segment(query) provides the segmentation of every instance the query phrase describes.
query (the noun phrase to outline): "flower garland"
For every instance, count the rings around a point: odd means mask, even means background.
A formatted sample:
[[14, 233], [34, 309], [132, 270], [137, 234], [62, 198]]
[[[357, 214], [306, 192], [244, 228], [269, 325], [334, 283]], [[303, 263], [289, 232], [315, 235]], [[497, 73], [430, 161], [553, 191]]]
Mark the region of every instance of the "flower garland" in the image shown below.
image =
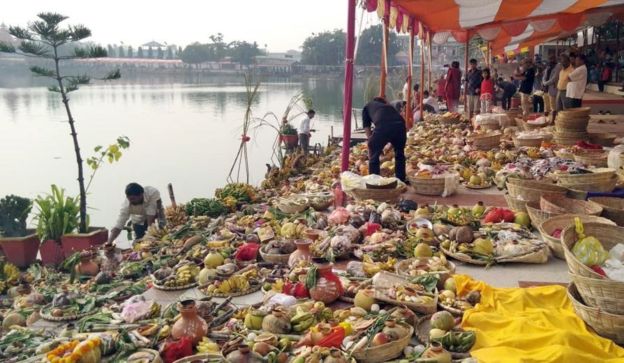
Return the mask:
[[100, 346], [101, 342], [100, 338], [96, 336], [81, 342], [77, 340], [73, 340], [62, 344], [48, 353], [46, 356], [50, 363], [75, 363], [81, 360], [83, 356]]

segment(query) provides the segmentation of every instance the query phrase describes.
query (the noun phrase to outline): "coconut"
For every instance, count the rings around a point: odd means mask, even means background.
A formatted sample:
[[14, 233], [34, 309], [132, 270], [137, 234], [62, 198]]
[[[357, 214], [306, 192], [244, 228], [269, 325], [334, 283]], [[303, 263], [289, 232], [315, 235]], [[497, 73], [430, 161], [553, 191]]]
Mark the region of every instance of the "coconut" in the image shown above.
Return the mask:
[[5, 317], [3, 321], [2, 322], [2, 328], [5, 332], [10, 330], [12, 326], [22, 326], [22, 327], [26, 326], [26, 320], [20, 313], [14, 312], [12, 312], [5, 316]]
[[439, 311], [432, 315], [431, 320], [431, 327], [436, 329], [440, 329], [446, 331], [450, 331], [455, 325], [455, 321], [453, 317], [450, 312], [446, 311]]
[[450, 233], [451, 238], [460, 243], [470, 243], [473, 241], [474, 237], [473, 232], [471, 228], [467, 226], [459, 226], [461, 227], [456, 227], [451, 230], [451, 235]]

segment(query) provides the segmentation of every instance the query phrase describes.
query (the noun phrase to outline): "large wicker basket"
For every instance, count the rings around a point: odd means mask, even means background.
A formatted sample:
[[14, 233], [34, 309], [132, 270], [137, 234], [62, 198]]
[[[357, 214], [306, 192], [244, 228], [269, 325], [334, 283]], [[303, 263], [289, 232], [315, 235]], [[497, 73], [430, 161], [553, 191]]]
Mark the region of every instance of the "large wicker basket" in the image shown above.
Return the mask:
[[515, 136], [512, 137], [514, 146], [519, 147], [540, 147], [543, 141], [550, 141], [553, 137], [550, 133], [541, 135], [529, 138], [519, 138]]
[[532, 226], [538, 230], [543, 222], [559, 213], [550, 213], [541, 209], [539, 202], [534, 201], [526, 203], [526, 209], [531, 221]]
[[586, 132], [582, 132], [568, 131], [570, 132], [555, 131], [553, 135], [554, 142], [558, 144], [563, 145], [569, 146], [574, 145], [579, 141], [587, 140], [589, 138], [589, 134]]
[[603, 208], [602, 216], [613, 221], [620, 226], [624, 226], [624, 199], [620, 198], [610, 197], [594, 197], [589, 199], [591, 201], [599, 205]]
[[[578, 238], [574, 225], [572, 224], [563, 230], [561, 241], [563, 247], [566, 260], [570, 272], [587, 277], [599, 279], [604, 277], [597, 273], [587, 266], [580, 262], [572, 252], [572, 249]], [[584, 223], [584, 232], [586, 236], [593, 236], [599, 240], [605, 250], [609, 251], [616, 245], [624, 241], [624, 228], [605, 224], [595, 223]]]
[[565, 187], [576, 191], [597, 192], [608, 193], [613, 191], [618, 183], [618, 178], [616, 174], [609, 179], [600, 180], [586, 183], [582, 182], [567, 184], [559, 183], [559, 185], [565, 186]]
[[574, 160], [578, 162], [588, 166], [599, 167], [608, 167], [607, 157], [608, 159], [608, 152], [582, 152], [584, 153], [574, 154]]
[[555, 119], [555, 126], [557, 131], [573, 131], [586, 132], [589, 121], [589, 117], [584, 116], [580, 117], [569, 117], [558, 115]]
[[574, 224], [574, 220], [576, 217], [580, 218], [582, 223], [594, 223], [605, 224], [614, 226], [615, 224], [611, 221], [605, 218], [595, 216], [566, 214], [559, 215], [556, 215], [544, 221], [538, 229], [543, 239], [549, 246], [553, 253], [557, 258], [565, 260], [565, 256], [561, 242], [561, 238], [552, 237], [553, 232], [558, 229], [562, 230]]
[[266, 262], [278, 265], [288, 265], [288, 261], [290, 256], [290, 254], [271, 254], [266, 252], [265, 246], [261, 247], [259, 251], [262, 258]]
[[445, 188], [445, 177], [437, 178], [425, 178], [414, 176], [409, 178], [410, 182], [413, 189], [416, 194], [426, 195], [433, 196], [440, 196], [444, 194]]
[[566, 188], [550, 183], [540, 182], [539, 181], [516, 178], [508, 178], [506, 184], [509, 194], [516, 199], [527, 201], [539, 201], [542, 195], [546, 194], [561, 195], [565, 195], [567, 192]]
[[505, 194], [504, 197], [506, 201], [509, 208], [514, 211], [519, 212], [528, 212], [527, 209], [527, 203], [526, 201], [517, 199], [513, 197], [509, 194]]
[[471, 139], [475, 148], [479, 150], [486, 151], [499, 147], [502, 134], [500, 132], [496, 133], [493, 133], [482, 135], [472, 137]]
[[614, 145], [614, 141], [617, 137], [617, 135], [610, 133], [589, 133], [589, 138], [592, 143], [604, 146], [610, 147]]
[[568, 198], [564, 196], [547, 195], [543, 195], [540, 200], [540, 208], [542, 211], [554, 214], [582, 214], [598, 216], [602, 213], [603, 209], [599, 204], [590, 201], [586, 201]]
[[599, 308], [607, 312], [614, 314], [624, 315], [624, 282], [607, 279], [594, 279], [570, 273], [570, 277], [576, 286], [580, 295], [586, 304], [592, 307]]
[[568, 287], [568, 295], [578, 316], [587, 324], [593, 328], [599, 335], [612, 340], [616, 343], [621, 345], [624, 344], [624, 316], [621, 315], [611, 314], [598, 308], [590, 307], [584, 304], [575, 284], [571, 283]]
[[560, 185], [568, 186], [572, 186], [578, 184], [587, 184], [607, 180], [611, 180], [614, 174], [616, 176], [616, 170], [609, 168], [598, 168], [596, 169], [591, 169], [592, 173], [576, 174], [571, 174], [565, 173], [553, 174], [558, 181]]
[[373, 200], [379, 202], [388, 202], [395, 203], [399, 201], [401, 195], [408, 189], [403, 185], [393, 189], [354, 189], [349, 192], [350, 195], [357, 200]]
[[567, 118], [572, 118], [587, 117], [590, 115], [591, 109], [590, 107], [580, 107], [576, 108], [567, 108], [564, 110], [560, 111], [556, 114], [560, 117]]
[[530, 123], [526, 121], [521, 118], [516, 118], [516, 125], [520, 128], [526, 131], [537, 130], [545, 127], [549, 125], [549, 122], [548, 122], [541, 124]]
[[352, 355], [358, 362], [365, 363], [376, 363], [389, 361], [401, 355], [403, 351], [409, 344], [414, 333], [414, 327], [409, 325], [409, 332], [406, 336], [394, 341], [384, 344], [378, 346], [370, 347], [354, 351]]

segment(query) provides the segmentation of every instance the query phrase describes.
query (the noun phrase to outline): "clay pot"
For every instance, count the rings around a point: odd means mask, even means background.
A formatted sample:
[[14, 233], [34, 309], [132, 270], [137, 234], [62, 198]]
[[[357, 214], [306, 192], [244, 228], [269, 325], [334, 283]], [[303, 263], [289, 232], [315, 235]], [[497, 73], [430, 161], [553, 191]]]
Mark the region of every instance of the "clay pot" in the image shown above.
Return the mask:
[[76, 271], [79, 275], [94, 276], [98, 274], [99, 270], [99, 266], [93, 259], [93, 255], [89, 252], [82, 252], [80, 256], [80, 263], [75, 267]]
[[444, 349], [440, 343], [436, 342], [432, 342], [429, 348], [424, 351], [421, 357], [426, 358], [435, 359], [436, 362], [441, 363], [451, 363], [452, 357], [450, 353]]
[[263, 357], [257, 353], [251, 351], [247, 345], [240, 345], [238, 349], [230, 353], [226, 357], [226, 361], [233, 363], [259, 363], [264, 362]]
[[334, 264], [329, 263], [325, 264], [316, 264], [317, 270], [317, 281], [315, 286], [309, 290], [310, 296], [313, 300], [325, 302], [325, 304], [329, 304], [337, 300], [342, 295], [343, 289], [339, 279], [332, 271], [333, 265]]
[[311, 258], [310, 246], [312, 242], [309, 240], [297, 240], [293, 243], [295, 243], [297, 250], [291, 253], [288, 262], [288, 266], [292, 268], [296, 266], [301, 261], [310, 261], [312, 257]]
[[185, 300], [178, 304], [178, 311], [180, 312], [181, 318], [172, 326], [171, 334], [174, 339], [179, 339], [185, 336], [190, 337], [195, 345], [208, 333], [208, 325], [205, 320], [199, 316], [196, 304], [194, 300]]

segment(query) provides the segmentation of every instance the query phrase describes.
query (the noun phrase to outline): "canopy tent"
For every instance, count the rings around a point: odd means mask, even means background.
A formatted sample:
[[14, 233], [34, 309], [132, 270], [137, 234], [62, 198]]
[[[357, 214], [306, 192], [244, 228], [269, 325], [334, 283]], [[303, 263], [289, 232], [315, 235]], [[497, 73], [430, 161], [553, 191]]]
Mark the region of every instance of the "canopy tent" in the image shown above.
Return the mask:
[[[492, 50], [498, 53], [531, 46], [574, 33], [579, 27], [600, 25], [614, 15], [621, 13], [624, 9], [624, 0], [432, 0], [363, 0], [364, 8], [370, 12], [375, 11], [384, 22], [384, 39], [387, 39], [387, 28], [410, 34], [410, 45], [416, 33], [426, 44], [446, 42], [451, 35], [459, 42], [465, 43], [467, 48], [471, 36], [478, 35], [489, 44], [487, 54]], [[349, 147], [350, 135], [353, 71], [353, 52], [356, 0], [347, 0], [349, 18], [347, 32], [344, 107], [344, 124], [342, 170], [347, 170], [349, 161]], [[385, 88], [385, 65], [386, 49], [384, 40], [382, 69], [380, 90], [383, 95]], [[424, 53], [421, 58], [421, 85], [424, 81]], [[408, 69], [408, 89], [411, 90], [411, 69]], [[421, 87], [420, 104], [422, 110], [423, 88]], [[411, 110], [408, 105], [408, 126], [410, 122]]]

